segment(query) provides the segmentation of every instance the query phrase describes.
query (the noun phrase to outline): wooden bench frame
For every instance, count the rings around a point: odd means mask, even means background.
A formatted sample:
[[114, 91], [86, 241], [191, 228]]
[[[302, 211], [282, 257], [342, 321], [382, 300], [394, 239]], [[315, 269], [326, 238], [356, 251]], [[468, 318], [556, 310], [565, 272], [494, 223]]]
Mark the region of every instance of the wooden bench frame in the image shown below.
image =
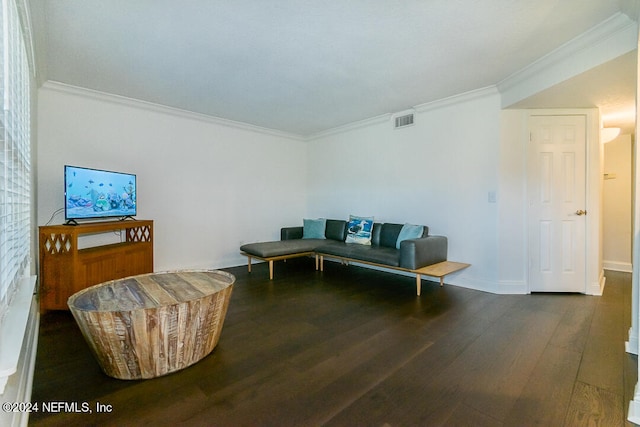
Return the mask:
[[471, 264], [449, 261], [445, 261], [423, 267], [419, 269], [410, 269], [382, 264], [351, 258], [332, 255], [326, 255], [316, 254], [316, 270], [323, 271], [324, 258], [337, 259], [344, 261], [370, 265], [378, 267], [397, 270], [416, 274], [416, 292], [419, 297], [421, 293], [421, 283], [422, 275], [439, 278], [441, 288], [444, 284], [444, 277], [449, 274], [462, 270], [470, 266]]
[[[307, 252], [302, 252], [287, 254], [271, 257], [262, 257], [250, 254], [243, 252], [241, 254], [248, 257], [248, 272], [251, 273], [251, 263], [253, 258], [267, 262], [269, 266], [269, 279], [272, 280], [274, 272], [274, 261], [284, 260], [294, 258], [308, 256], [312, 256], [316, 254], [312, 250]], [[316, 270], [318, 270], [317, 260], [316, 256]]]
[[445, 261], [423, 267], [419, 269], [409, 269], [371, 262], [352, 258], [329, 255], [322, 255], [312, 251], [308, 251], [269, 257], [261, 257], [243, 252], [240, 253], [248, 258], [248, 272], [251, 273], [252, 261], [253, 258], [267, 262], [269, 267], [269, 279], [273, 281], [274, 269], [274, 261], [284, 260], [307, 256], [315, 256], [315, 264], [316, 271], [324, 271], [324, 258], [338, 259], [348, 263], [350, 262], [370, 265], [382, 268], [391, 269], [416, 274], [416, 289], [418, 297], [421, 293], [421, 285], [422, 275], [439, 278], [440, 286], [444, 286], [444, 277], [449, 274], [462, 270], [470, 266], [471, 264], [449, 261]]

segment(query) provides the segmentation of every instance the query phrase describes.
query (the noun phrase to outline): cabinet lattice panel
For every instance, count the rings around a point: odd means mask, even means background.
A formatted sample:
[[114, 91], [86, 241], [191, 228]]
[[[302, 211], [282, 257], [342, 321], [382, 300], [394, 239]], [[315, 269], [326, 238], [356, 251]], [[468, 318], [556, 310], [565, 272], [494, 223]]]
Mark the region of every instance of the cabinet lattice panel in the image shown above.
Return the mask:
[[151, 230], [150, 226], [139, 226], [141, 227], [129, 228], [127, 230], [127, 242], [147, 242], [151, 241]]
[[65, 253], [69, 253], [73, 247], [71, 236], [67, 234], [57, 234], [53, 233], [51, 234], [47, 234], [44, 239], [43, 246], [47, 254], [52, 255], [56, 255]]

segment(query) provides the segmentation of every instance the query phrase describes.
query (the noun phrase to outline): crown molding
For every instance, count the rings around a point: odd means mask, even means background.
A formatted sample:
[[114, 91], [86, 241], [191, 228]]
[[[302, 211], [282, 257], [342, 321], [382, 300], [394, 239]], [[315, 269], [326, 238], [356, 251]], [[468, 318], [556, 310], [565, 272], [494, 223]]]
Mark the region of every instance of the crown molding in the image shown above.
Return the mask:
[[41, 89], [106, 102], [173, 116], [232, 128], [247, 131], [304, 142], [305, 138], [301, 135], [285, 132], [241, 122], [208, 115], [154, 103], [80, 87], [53, 81], [47, 81], [41, 87]]
[[492, 85], [483, 88], [477, 89], [451, 96], [430, 102], [417, 105], [414, 108], [418, 114], [437, 109], [445, 108], [445, 107], [471, 101], [499, 94], [496, 86]]
[[[498, 94], [497, 86], [487, 86], [487, 87], [462, 93], [441, 99], [417, 105], [404, 110], [403, 112], [413, 111], [417, 114], [423, 113], [434, 110]], [[354, 122], [310, 135], [305, 139], [308, 141], [314, 140], [338, 134], [389, 121], [402, 112], [395, 112], [393, 113], [388, 113]]]
[[638, 24], [623, 13], [619, 12], [603, 22], [568, 42], [524, 68], [509, 76], [498, 83], [497, 87], [502, 96], [502, 107], [506, 108], [538, 92], [638, 48]]
[[369, 126], [376, 124], [385, 122], [391, 120], [393, 114], [389, 113], [386, 113], [381, 115], [349, 123], [345, 125], [340, 126], [316, 133], [310, 135], [305, 138], [308, 141], [310, 141], [346, 132]]

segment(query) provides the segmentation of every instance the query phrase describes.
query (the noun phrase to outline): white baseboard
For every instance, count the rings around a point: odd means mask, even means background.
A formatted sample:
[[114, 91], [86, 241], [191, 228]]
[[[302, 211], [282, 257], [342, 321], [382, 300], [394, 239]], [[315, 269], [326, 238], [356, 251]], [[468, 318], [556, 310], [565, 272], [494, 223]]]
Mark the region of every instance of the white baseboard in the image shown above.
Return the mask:
[[639, 395], [638, 390], [638, 384], [637, 382], [635, 389], [634, 395], [634, 399], [630, 401], [627, 420], [635, 424], [640, 425], [640, 402], [638, 399]]
[[603, 261], [603, 267], [605, 270], [609, 270], [623, 272], [632, 273], [632, 269], [633, 267], [631, 263], [626, 262], [610, 261], [605, 261], [607, 260]]
[[520, 295], [529, 293], [526, 281], [522, 280], [517, 281], [513, 280], [508, 281], [506, 280], [501, 280], [498, 284], [499, 291], [495, 293], [502, 294], [520, 294]]
[[587, 288], [584, 293], [587, 295], [602, 296], [605, 286], [606, 282], [606, 278], [604, 274], [604, 270], [605, 269], [601, 270], [597, 281], [591, 282], [587, 284]]
[[627, 342], [625, 342], [625, 350], [626, 352], [631, 354], [638, 355], [639, 344], [638, 335], [637, 331], [636, 331], [631, 327], [628, 334], [629, 338]]

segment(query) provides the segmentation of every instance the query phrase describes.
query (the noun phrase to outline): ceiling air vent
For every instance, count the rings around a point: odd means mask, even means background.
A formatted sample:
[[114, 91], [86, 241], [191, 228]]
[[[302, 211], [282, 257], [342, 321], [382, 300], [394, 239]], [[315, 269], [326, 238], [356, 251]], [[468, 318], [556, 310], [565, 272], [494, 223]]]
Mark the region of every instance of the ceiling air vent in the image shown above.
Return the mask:
[[399, 113], [394, 116], [394, 128], [397, 129], [413, 125], [414, 123], [414, 113], [412, 110], [411, 112], [407, 112]]

